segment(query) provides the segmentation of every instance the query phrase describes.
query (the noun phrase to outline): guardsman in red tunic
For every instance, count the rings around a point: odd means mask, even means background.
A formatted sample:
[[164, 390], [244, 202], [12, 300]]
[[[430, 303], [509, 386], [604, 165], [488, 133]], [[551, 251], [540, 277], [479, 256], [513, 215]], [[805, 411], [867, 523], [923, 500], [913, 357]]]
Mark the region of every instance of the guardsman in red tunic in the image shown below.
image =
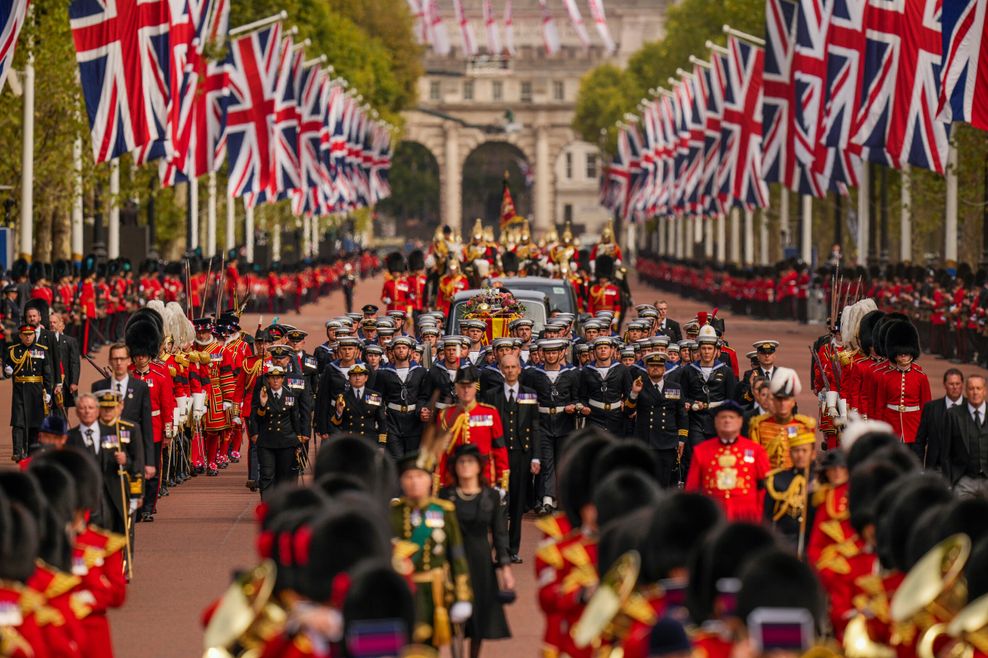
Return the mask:
[[409, 266], [409, 273], [407, 277], [409, 300], [406, 315], [411, 318], [416, 319], [422, 312], [426, 311], [426, 291], [427, 277], [425, 273], [425, 264], [424, 255], [421, 250], [415, 250], [409, 254], [408, 260]]
[[729, 521], [743, 521], [760, 522], [763, 514], [763, 483], [770, 470], [768, 457], [761, 445], [739, 435], [744, 413], [742, 409], [734, 400], [727, 400], [714, 410], [714, 424], [717, 436], [695, 445], [686, 484], [686, 490], [705, 494], [719, 503]]
[[450, 432], [450, 440], [440, 459], [435, 483], [437, 488], [453, 485], [447, 461], [458, 445], [468, 443], [476, 445], [486, 460], [488, 471], [484, 475], [488, 482], [503, 493], [507, 491], [510, 471], [507, 450], [504, 440], [501, 419], [496, 407], [475, 401], [480, 380], [479, 373], [474, 367], [462, 367], [457, 370], [455, 381], [458, 404], [442, 410], [437, 418], [440, 429]]
[[447, 272], [440, 279], [438, 288], [436, 305], [438, 310], [442, 311], [444, 315], [449, 315], [451, 302], [456, 293], [470, 288], [469, 279], [460, 271], [460, 262], [452, 257], [448, 262], [447, 267]]
[[601, 311], [610, 311], [614, 313], [615, 321], [620, 326], [621, 291], [612, 281], [614, 274], [614, 261], [612, 257], [604, 255], [596, 259], [595, 274], [598, 282], [591, 286], [589, 292], [588, 311], [595, 315]]
[[391, 252], [386, 259], [388, 274], [385, 278], [380, 300], [385, 304], [387, 311], [398, 310], [407, 311], [409, 304], [409, 282], [405, 275], [405, 259], [399, 252]]
[[96, 293], [96, 256], [89, 255], [83, 262], [80, 275], [81, 281], [79, 289], [79, 298], [78, 302], [83, 326], [82, 331], [81, 354], [89, 354], [92, 350], [96, 338], [93, 329], [97, 320]]
[[622, 262], [622, 253], [620, 247], [614, 239], [613, 222], [609, 220], [602, 231], [600, 242], [593, 247], [590, 254], [590, 261], [595, 261], [601, 256], [607, 256], [613, 259], [613, 261], [619, 264]]
[[894, 321], [886, 332], [886, 352], [890, 360], [888, 368], [883, 371], [878, 379], [876, 400], [878, 411], [876, 418], [888, 422], [907, 445], [923, 460], [925, 447], [916, 443], [916, 436], [923, 407], [932, 398], [928, 377], [914, 361], [920, 355], [919, 337], [916, 329], [909, 321]]

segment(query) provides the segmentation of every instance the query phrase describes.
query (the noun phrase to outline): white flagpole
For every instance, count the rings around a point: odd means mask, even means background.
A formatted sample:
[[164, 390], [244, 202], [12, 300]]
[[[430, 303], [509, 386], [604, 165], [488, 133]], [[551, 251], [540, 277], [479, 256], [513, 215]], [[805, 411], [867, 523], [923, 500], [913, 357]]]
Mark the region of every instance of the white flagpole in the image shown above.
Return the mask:
[[83, 259], [84, 239], [83, 234], [84, 220], [83, 185], [82, 138], [77, 136], [73, 144], [73, 162], [74, 178], [73, 203], [71, 225], [71, 241], [72, 261], [79, 262]]
[[227, 196], [225, 205], [226, 205], [225, 247], [226, 251], [234, 249], [236, 245], [235, 234], [235, 224], [236, 216], [235, 201], [233, 197]]
[[110, 161], [110, 173], [109, 190], [110, 198], [109, 202], [107, 256], [111, 260], [119, 257], [120, 200], [120, 175], [119, 158]]
[[190, 251], [199, 247], [199, 222], [198, 199], [198, 178], [191, 178], [188, 183], [189, 187], [189, 200], [191, 223], [190, 221], [191, 234], [188, 238], [189, 243], [188, 248]]
[[35, 77], [33, 43], [28, 41], [28, 55], [24, 71], [23, 94], [23, 118], [22, 163], [20, 241], [20, 257], [30, 261], [33, 254], [33, 220], [34, 146], [35, 94]]
[[[246, 203], [244, 203], [245, 217], [245, 255], [248, 263], [252, 263], [254, 259], [254, 209]], [[231, 204], [233, 200], [231, 197]]]
[[216, 234], [217, 214], [216, 177], [215, 172], [209, 172], [207, 180], [207, 218], [206, 241], [205, 255], [210, 258], [216, 254], [216, 246], [217, 238]]

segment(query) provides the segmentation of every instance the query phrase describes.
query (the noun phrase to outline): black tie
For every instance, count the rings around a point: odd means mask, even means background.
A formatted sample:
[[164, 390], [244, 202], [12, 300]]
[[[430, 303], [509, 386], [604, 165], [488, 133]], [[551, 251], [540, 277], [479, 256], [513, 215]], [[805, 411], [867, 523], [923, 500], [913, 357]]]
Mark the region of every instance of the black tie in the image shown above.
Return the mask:
[[509, 400], [508, 398], [509, 405], [514, 405], [515, 401], [514, 389], [512, 388], [513, 389], [509, 389]]
[[976, 424], [980, 429], [981, 425], [981, 422], [980, 413], [979, 409], [975, 409], [974, 412], [974, 419]]
[[86, 429], [85, 431], [86, 443], [87, 447], [91, 448], [94, 446], [93, 439], [93, 429]]

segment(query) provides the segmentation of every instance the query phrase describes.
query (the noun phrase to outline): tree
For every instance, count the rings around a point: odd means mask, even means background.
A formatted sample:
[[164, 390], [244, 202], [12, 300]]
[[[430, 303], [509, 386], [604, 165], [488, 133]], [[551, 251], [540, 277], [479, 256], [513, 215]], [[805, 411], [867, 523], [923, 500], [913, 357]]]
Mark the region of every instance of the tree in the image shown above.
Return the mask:
[[616, 137], [615, 125], [634, 104], [630, 99], [634, 98], [627, 72], [611, 64], [603, 64], [583, 75], [577, 100], [573, 128], [585, 141], [598, 144], [603, 143], [606, 151], [612, 152]]

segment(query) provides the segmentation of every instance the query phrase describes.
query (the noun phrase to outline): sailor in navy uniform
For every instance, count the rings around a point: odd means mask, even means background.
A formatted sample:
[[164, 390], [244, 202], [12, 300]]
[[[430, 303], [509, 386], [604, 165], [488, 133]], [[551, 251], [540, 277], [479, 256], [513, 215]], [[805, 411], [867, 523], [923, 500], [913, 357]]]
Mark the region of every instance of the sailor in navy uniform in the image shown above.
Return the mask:
[[282, 483], [295, 481], [296, 451], [302, 441], [302, 426], [300, 420], [300, 407], [293, 392], [284, 385], [285, 371], [279, 366], [271, 364], [265, 372], [265, 382], [255, 389], [248, 426], [249, 439], [256, 444], [259, 464], [259, 488], [263, 499], [268, 491]]
[[720, 340], [712, 326], [706, 325], [701, 329], [696, 341], [699, 345], [699, 358], [683, 368], [680, 378], [680, 384], [685, 403], [690, 405], [689, 414], [689, 440], [692, 447], [715, 435], [714, 422], [715, 409], [729, 399], [736, 387], [737, 382], [732, 369], [718, 358], [718, 347]]
[[666, 488], [676, 485], [678, 479], [675, 475], [677, 465], [683, 454], [688, 433], [688, 418], [680, 387], [665, 380], [665, 354], [653, 353], [646, 358], [646, 374], [634, 380], [625, 408], [632, 427], [632, 436], [641, 441], [653, 452], [658, 469], [657, 478], [660, 485]]
[[623, 403], [631, 387], [631, 378], [629, 369], [612, 358], [616, 341], [610, 336], [599, 336], [593, 343], [593, 359], [581, 369], [579, 395], [581, 402], [585, 405], [581, 412], [591, 424], [606, 430], [617, 436], [625, 436], [625, 418], [623, 410]]
[[340, 432], [358, 434], [377, 441], [383, 448], [387, 441], [387, 424], [384, 400], [380, 393], [367, 388], [368, 370], [364, 364], [357, 364], [349, 369], [350, 387], [334, 401], [335, 409], [330, 421], [336, 430]]
[[375, 389], [380, 392], [386, 407], [386, 423], [387, 445], [389, 451], [397, 460], [413, 451], [418, 450], [424, 421], [421, 405], [425, 402], [424, 388], [426, 387], [427, 371], [417, 364], [411, 361], [412, 351], [415, 346], [414, 339], [402, 335], [392, 342], [392, 362], [381, 367], [377, 372]]

